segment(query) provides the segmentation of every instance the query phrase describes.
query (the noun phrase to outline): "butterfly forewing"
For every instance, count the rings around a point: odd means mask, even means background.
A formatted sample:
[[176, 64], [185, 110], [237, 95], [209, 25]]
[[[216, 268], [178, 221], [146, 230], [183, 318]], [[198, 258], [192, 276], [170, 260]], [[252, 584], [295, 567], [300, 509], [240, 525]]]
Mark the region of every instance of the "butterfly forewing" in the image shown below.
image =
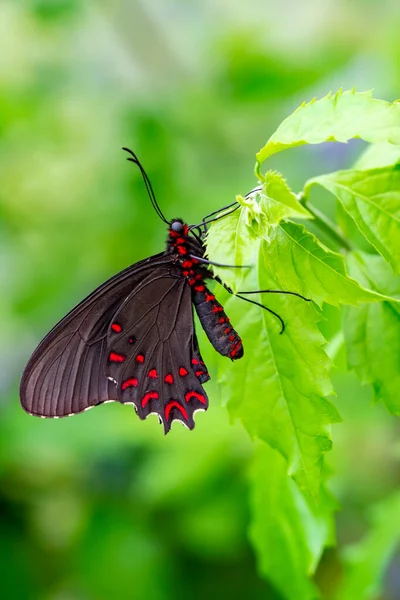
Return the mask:
[[171, 257], [157, 255], [130, 267], [109, 280], [96, 290], [75, 308], [51, 330], [32, 355], [22, 377], [20, 389], [21, 402], [24, 409], [31, 414], [48, 417], [60, 417], [80, 412], [107, 400], [117, 400], [117, 391], [115, 385], [105, 377], [105, 368], [107, 353], [107, 334], [112, 316], [134, 287], [159, 264], [167, 271], [171, 262]]

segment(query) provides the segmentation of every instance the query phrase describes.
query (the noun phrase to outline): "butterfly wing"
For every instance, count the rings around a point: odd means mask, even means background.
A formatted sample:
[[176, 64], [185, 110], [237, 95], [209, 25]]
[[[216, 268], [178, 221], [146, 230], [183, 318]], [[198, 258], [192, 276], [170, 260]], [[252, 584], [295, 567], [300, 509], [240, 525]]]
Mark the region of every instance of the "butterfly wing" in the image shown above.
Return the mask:
[[33, 354], [23, 374], [20, 387], [21, 404], [26, 411], [34, 415], [49, 417], [60, 417], [81, 412], [104, 401], [118, 399], [117, 387], [105, 375], [105, 367], [107, 360], [107, 336], [113, 316], [132, 290], [144, 279], [153, 273], [155, 277], [169, 273], [172, 257], [159, 254], [129, 267], [106, 282], [85, 299], [54, 327], [39, 345]]
[[199, 410], [207, 410], [208, 400], [201, 384], [210, 379], [200, 355], [195, 334], [192, 307], [191, 289], [184, 277], [164, 276], [151, 274], [137, 286], [113, 317], [114, 327], [110, 326], [108, 337], [108, 360], [106, 370], [107, 376], [116, 383], [119, 400], [123, 403], [133, 403], [141, 420], [153, 413], [157, 414], [164, 426], [165, 434], [169, 431], [173, 420], [179, 420], [191, 430], [194, 426], [194, 411]]

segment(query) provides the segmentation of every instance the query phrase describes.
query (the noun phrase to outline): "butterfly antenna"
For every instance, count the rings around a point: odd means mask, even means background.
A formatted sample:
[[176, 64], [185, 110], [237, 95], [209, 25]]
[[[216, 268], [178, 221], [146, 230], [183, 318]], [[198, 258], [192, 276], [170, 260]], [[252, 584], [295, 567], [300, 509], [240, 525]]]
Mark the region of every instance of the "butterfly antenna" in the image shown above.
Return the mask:
[[128, 148], [124, 147], [122, 149], [127, 152], [132, 156], [126, 160], [134, 163], [140, 169], [147, 192], [153, 207], [156, 212], [162, 221], [169, 225], [169, 221], [165, 217], [162, 212], [157, 202], [154, 191], [148, 176], [145, 171], [136, 154]]

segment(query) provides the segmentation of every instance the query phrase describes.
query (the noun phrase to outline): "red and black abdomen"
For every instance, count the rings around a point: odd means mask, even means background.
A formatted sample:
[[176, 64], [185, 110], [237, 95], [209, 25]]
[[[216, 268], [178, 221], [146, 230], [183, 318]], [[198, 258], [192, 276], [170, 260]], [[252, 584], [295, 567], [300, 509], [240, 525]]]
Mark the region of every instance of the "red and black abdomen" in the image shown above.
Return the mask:
[[202, 326], [206, 333], [210, 342], [221, 355], [229, 357], [233, 360], [241, 358], [244, 352], [241, 338], [233, 328], [230, 323], [229, 319], [226, 315], [222, 306], [216, 299], [214, 295], [203, 284], [197, 287], [204, 288], [200, 291], [196, 290], [196, 285], [192, 290], [192, 300], [194, 304]]

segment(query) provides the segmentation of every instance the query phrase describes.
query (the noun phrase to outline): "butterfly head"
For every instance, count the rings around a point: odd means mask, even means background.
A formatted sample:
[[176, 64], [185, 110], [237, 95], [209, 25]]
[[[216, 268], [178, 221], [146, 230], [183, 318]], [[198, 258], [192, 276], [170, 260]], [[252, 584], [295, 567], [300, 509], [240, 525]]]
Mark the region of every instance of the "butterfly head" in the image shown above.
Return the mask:
[[180, 237], [185, 237], [189, 234], [189, 229], [187, 225], [180, 219], [174, 219], [170, 222], [169, 227], [169, 231], [170, 237], [174, 239]]

